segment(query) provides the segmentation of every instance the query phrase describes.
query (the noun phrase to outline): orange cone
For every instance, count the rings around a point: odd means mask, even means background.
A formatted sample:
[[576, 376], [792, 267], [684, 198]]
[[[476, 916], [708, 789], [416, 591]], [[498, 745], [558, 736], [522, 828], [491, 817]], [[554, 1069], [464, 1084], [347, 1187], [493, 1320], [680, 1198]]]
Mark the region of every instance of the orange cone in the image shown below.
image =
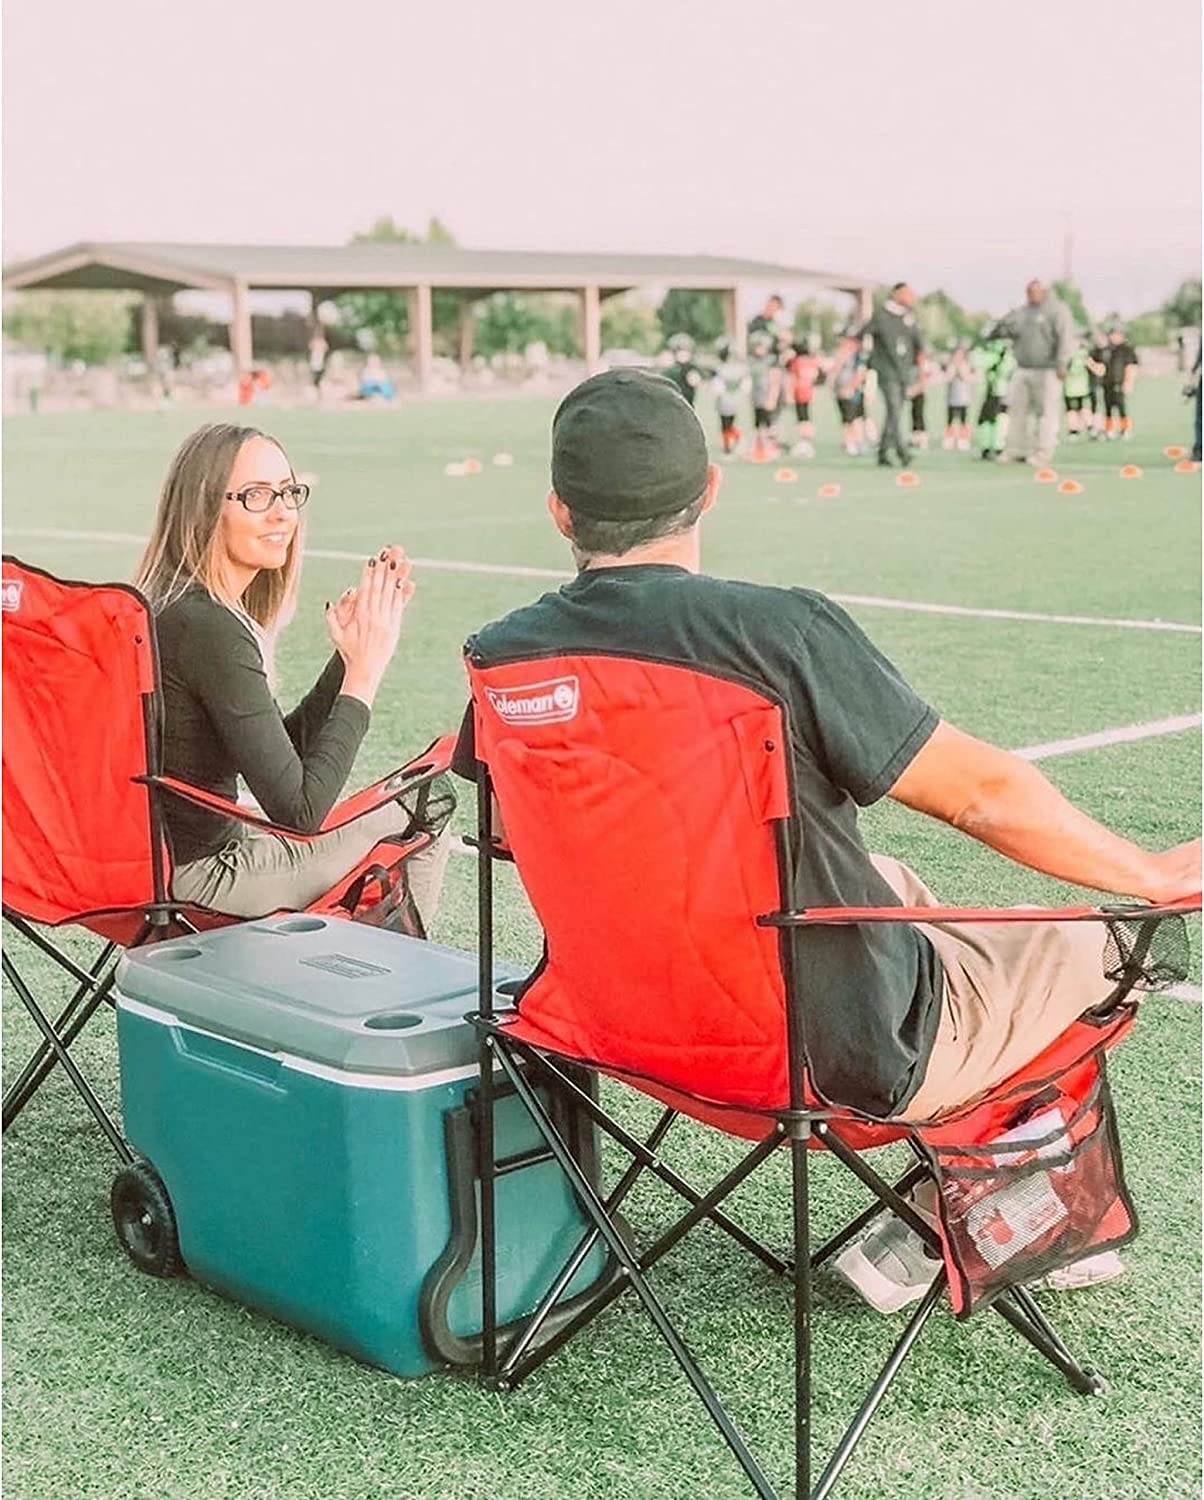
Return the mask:
[[778, 469], [775, 473], [774, 478], [776, 482], [784, 484], [796, 483], [798, 477], [796, 471], [787, 467], [783, 467]]
[[834, 483], [827, 483], [820, 486], [817, 493], [818, 498], [835, 498], [839, 496], [841, 492], [841, 485]]
[[1142, 469], [1138, 466], [1131, 464], [1123, 466], [1120, 470], [1120, 477], [1124, 479], [1132, 479], [1141, 478], [1143, 474]]
[[1075, 495], [1083, 493], [1083, 486], [1075, 480], [1064, 480], [1058, 486], [1058, 494]]
[[1180, 445], [1171, 445], [1164, 448], [1164, 456], [1172, 460], [1182, 459], [1185, 455], [1185, 448]]
[[896, 483], [902, 487], [914, 487], [920, 485], [920, 479], [914, 472], [904, 470], [896, 476]]
[[1179, 473], [1194, 473], [1201, 465], [1189, 459], [1182, 459], [1174, 465], [1174, 472]]
[[482, 465], [478, 459], [470, 458], [463, 461], [463, 472], [466, 474], [475, 474], [481, 472]]
[[1053, 468], [1043, 468], [1036, 471], [1034, 478], [1037, 483], [1055, 483], [1058, 479], [1058, 474]]

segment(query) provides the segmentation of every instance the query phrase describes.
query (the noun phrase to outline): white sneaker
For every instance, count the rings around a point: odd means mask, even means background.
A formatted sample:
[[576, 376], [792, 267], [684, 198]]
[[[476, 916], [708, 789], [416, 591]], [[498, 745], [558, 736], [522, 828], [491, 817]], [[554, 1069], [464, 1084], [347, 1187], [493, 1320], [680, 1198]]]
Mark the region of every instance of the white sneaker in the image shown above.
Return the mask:
[[1078, 1290], [1101, 1285], [1114, 1281], [1125, 1274], [1125, 1266], [1117, 1251], [1105, 1251], [1098, 1254], [1087, 1257], [1052, 1272], [1030, 1283], [1031, 1287], [1056, 1291]]
[[971, 445], [969, 441], [964, 439], [957, 442], [957, 450], [960, 452], [966, 452], [970, 451]]
[[[912, 1229], [894, 1216], [881, 1217], [862, 1237], [843, 1249], [832, 1264], [837, 1274], [880, 1314], [890, 1314], [921, 1300], [943, 1265]], [[1074, 1262], [1028, 1284], [1031, 1288], [1058, 1291], [1080, 1290], [1109, 1283], [1123, 1275], [1126, 1269], [1117, 1252], [1109, 1251]], [[923, 1204], [916, 1204], [917, 1210], [928, 1220]]]
[[862, 1237], [843, 1249], [832, 1264], [838, 1276], [856, 1290], [867, 1303], [881, 1314], [891, 1314], [921, 1299], [941, 1269], [941, 1261], [930, 1253], [918, 1235], [892, 1214], [882, 1219]]

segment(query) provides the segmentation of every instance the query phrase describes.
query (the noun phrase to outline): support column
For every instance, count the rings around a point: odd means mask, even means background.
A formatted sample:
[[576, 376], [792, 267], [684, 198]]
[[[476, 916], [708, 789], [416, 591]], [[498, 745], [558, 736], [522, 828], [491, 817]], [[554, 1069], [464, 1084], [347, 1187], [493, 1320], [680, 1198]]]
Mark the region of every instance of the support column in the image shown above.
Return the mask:
[[154, 368], [159, 352], [159, 311], [157, 301], [153, 295], [148, 293], [143, 298], [141, 309], [141, 346], [143, 359], [149, 367]]
[[601, 365], [600, 293], [597, 286], [584, 286], [580, 292], [580, 339], [582, 352], [586, 367], [587, 375], [595, 373]]
[[859, 325], [864, 325], [873, 314], [873, 288], [864, 285], [856, 290], [856, 305]]
[[232, 313], [230, 325], [230, 346], [234, 359], [237, 377], [241, 377], [249, 373], [253, 365], [252, 327], [247, 284], [239, 278], [232, 283]]
[[406, 290], [409, 320], [410, 344], [419, 391], [424, 391], [429, 388], [433, 367], [433, 324], [431, 288], [429, 284], [423, 284]]
[[744, 305], [742, 290], [738, 285], [724, 290], [721, 294], [726, 334], [738, 348], [743, 348], [745, 332]]
[[459, 313], [458, 344], [458, 360], [462, 371], [467, 371], [473, 355], [475, 299], [465, 296], [460, 302]]

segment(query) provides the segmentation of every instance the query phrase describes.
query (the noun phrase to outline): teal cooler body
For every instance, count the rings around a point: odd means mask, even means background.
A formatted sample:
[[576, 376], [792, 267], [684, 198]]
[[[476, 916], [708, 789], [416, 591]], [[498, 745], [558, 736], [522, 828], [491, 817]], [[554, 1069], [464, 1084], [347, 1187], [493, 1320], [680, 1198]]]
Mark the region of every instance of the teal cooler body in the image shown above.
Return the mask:
[[[183, 1261], [196, 1279], [397, 1375], [418, 1376], [449, 1360], [471, 1362], [480, 1325], [479, 1200], [469, 1096], [478, 1082], [475, 1033], [462, 1017], [477, 1004], [475, 956], [351, 922], [304, 916], [267, 919], [133, 950], [120, 960], [117, 1004], [124, 1126], [131, 1145], [159, 1173], [173, 1205]], [[512, 1094], [497, 1103], [498, 1160], [537, 1156], [497, 1178], [499, 1319], [509, 1321], [532, 1309], [587, 1229], [580, 1209], [522, 1104]], [[576, 1296], [603, 1274], [605, 1254], [596, 1246], [569, 1289]], [[592, 1151], [593, 1132], [582, 1127], [582, 1151]]]

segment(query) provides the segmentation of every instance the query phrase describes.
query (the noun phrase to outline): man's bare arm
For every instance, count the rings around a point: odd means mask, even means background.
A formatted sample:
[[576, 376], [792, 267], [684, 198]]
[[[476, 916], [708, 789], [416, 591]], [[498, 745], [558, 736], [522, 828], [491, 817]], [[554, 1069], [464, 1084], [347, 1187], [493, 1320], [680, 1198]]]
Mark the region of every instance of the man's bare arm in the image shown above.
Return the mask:
[[1107, 892], [1139, 896], [1154, 901], [1169, 901], [1200, 890], [1200, 839], [1160, 852], [1151, 852], [1115, 834], [1072, 805], [1034, 765], [942, 722], [889, 792], [893, 799], [945, 822], [1019, 863], [1063, 880]]

